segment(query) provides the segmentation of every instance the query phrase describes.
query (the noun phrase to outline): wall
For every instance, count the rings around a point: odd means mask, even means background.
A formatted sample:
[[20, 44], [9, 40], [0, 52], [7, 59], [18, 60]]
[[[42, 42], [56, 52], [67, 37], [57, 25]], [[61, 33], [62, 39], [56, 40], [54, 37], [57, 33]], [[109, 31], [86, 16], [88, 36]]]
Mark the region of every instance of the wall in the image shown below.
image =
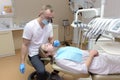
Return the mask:
[[[119, 6], [120, 0], [106, 0], [104, 13], [104, 17], [111, 18], [119, 18], [120, 16], [120, 8], [119, 10], [120, 4]], [[97, 2], [96, 3], [96, 7], [101, 7], [101, 0], [96, 0]]]
[[[69, 19], [70, 21], [70, 23], [72, 23], [73, 17], [72, 11], [70, 9], [68, 3], [70, 1], [66, 0], [14, 0], [14, 4], [15, 12], [14, 21], [16, 24], [20, 24], [25, 22], [29, 22], [28, 21], [33, 19], [37, 17], [41, 8], [41, 6], [45, 5], [46, 4], [51, 4], [53, 6], [55, 14], [53, 21], [54, 21], [54, 24], [58, 24], [59, 25], [59, 29], [61, 29], [58, 31], [63, 31], [62, 20], [65, 19]], [[59, 37], [62, 42], [63, 39], [63, 34], [62, 36], [61, 32], [59, 32]]]
[[[27, 22], [32, 19], [36, 18], [38, 15], [42, 5], [46, 4], [50, 4], [54, 7], [55, 15], [53, 20], [54, 22], [54, 24], [58, 24], [59, 26], [59, 40], [62, 41], [64, 40], [64, 27], [62, 25], [62, 20], [65, 19], [69, 19], [70, 21], [70, 23], [72, 23], [73, 17], [72, 11], [70, 9], [68, 5], [68, 2], [70, 1], [66, 0], [13, 0], [14, 2], [15, 14], [14, 18], [14, 22], [18, 24], [22, 23]], [[116, 8], [120, 7], [119, 6], [120, 0], [106, 0], [105, 11], [105, 15], [103, 16], [108, 17], [120, 17], [120, 10]], [[101, 0], [95, 0], [97, 1], [96, 3], [96, 7], [99, 7], [100, 9], [101, 5]], [[72, 36], [73, 32], [72, 33], [73, 28], [72, 30], [71, 28], [71, 35], [67, 36], [67, 38]]]
[[120, 8], [119, 10], [120, 4], [120, 0], [107, 0], [105, 8], [105, 17], [116, 18], [120, 18]]

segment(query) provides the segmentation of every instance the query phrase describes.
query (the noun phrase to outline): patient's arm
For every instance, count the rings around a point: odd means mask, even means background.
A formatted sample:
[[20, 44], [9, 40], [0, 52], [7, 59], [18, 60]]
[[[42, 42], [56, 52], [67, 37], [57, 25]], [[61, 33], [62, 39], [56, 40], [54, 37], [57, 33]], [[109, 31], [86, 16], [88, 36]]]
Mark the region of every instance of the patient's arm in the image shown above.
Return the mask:
[[87, 59], [85, 63], [87, 67], [88, 68], [89, 68], [91, 64], [93, 59], [94, 59], [94, 57], [98, 55], [98, 52], [95, 50], [91, 50], [89, 53], [89, 57]]

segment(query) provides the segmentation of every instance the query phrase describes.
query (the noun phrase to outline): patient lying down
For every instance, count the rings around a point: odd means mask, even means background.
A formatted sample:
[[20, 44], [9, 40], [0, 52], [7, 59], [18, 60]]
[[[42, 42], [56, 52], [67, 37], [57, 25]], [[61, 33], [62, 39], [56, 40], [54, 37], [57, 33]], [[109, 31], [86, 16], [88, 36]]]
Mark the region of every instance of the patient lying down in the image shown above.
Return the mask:
[[90, 73], [97, 74], [115, 74], [120, 73], [120, 56], [116, 55], [113, 55], [105, 53], [99, 54], [96, 50], [92, 50], [88, 51], [82, 50], [76, 47], [69, 46], [65, 47], [62, 47], [57, 50], [51, 45], [53, 44], [48, 43], [46, 44], [41, 45], [41, 49], [46, 52], [47, 52], [45, 56], [53, 55], [55, 59], [56, 64], [60, 67], [68, 71], [71, 71], [72, 73], [79, 74], [81, 73], [86, 74]]

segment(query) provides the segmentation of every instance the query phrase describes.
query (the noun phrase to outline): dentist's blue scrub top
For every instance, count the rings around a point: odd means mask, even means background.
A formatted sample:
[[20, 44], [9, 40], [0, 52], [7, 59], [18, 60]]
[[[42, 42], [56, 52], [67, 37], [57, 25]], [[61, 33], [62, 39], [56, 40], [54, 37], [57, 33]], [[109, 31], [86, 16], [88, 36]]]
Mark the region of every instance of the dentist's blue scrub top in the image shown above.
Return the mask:
[[55, 56], [55, 59], [66, 59], [77, 62], [81, 62], [82, 60], [82, 50], [76, 47], [66, 46], [68, 47], [63, 47], [58, 49]]

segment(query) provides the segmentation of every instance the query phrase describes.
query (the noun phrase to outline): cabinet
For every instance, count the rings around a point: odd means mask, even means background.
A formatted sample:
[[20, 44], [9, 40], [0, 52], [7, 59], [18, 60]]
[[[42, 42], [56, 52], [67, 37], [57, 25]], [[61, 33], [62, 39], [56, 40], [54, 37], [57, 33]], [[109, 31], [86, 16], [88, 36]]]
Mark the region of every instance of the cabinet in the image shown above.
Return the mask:
[[15, 50], [20, 49], [21, 49], [22, 43], [22, 39], [23, 29], [19, 30], [12, 30], [13, 39], [14, 43]]
[[12, 31], [0, 31], [0, 56], [2, 57], [11, 55], [15, 55], [14, 43], [13, 42]]
[[13, 55], [15, 55], [15, 52], [13, 38], [12, 31], [10, 30], [6, 30], [12, 27], [13, 25], [12, 18], [14, 14], [13, 6], [13, 2], [12, 1], [14, 0], [0, 0], [0, 57], [8, 56]]

